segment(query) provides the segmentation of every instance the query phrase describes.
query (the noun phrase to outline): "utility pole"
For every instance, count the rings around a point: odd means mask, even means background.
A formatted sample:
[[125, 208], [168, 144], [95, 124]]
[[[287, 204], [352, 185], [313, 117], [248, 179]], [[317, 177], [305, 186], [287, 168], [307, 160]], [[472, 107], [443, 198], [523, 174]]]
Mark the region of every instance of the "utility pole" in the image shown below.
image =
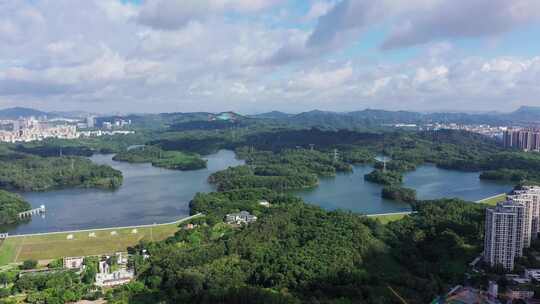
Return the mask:
[[314, 144], [309, 144], [310, 150], [311, 151], [315, 150], [314, 149]]

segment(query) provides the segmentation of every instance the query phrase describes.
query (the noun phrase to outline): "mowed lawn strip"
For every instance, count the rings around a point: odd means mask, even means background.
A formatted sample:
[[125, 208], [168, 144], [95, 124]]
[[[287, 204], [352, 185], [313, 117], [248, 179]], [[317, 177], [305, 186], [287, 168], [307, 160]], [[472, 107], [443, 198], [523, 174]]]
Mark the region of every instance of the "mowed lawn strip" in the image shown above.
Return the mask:
[[20, 247], [20, 245], [23, 240], [22, 238], [18, 238], [14, 239], [9, 239], [1, 241], [0, 242], [0, 266], [5, 265], [9, 263], [14, 261], [16, 257], [16, 255]]
[[489, 205], [493, 206], [497, 205], [497, 203], [505, 201], [507, 197], [507, 194], [505, 193], [499, 195], [485, 199], [477, 201], [477, 203], [480, 203]]
[[104, 230], [79, 232], [73, 233], [62, 233], [31, 236], [11, 237], [3, 241], [0, 247], [0, 265], [4, 265], [12, 262], [21, 262], [28, 259], [41, 260], [54, 259], [69, 256], [85, 256], [92, 255], [109, 254], [120, 251], [125, 251], [127, 247], [137, 245], [141, 240], [152, 241], [156, 241], [163, 240], [173, 235], [179, 230], [180, 222], [177, 223], [164, 225], [158, 225], [150, 227], [118, 229], [113, 228]]
[[406, 216], [408, 216], [408, 214], [402, 213], [400, 214], [390, 214], [373, 216], [372, 218], [376, 219], [382, 224], [387, 224], [391, 222], [399, 220], [405, 217]]

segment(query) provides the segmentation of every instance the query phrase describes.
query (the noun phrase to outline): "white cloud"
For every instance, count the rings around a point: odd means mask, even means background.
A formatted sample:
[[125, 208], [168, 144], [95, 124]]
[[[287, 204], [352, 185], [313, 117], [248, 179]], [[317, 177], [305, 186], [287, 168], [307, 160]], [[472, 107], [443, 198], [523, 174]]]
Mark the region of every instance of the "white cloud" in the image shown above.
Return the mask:
[[281, 0], [148, 0], [144, 2], [137, 18], [138, 22], [142, 24], [156, 29], [171, 30], [175, 30], [183, 27], [193, 21], [201, 21], [213, 15], [220, 14], [227, 12], [237, 12], [244, 13], [255, 12], [269, 8], [281, 2]]
[[336, 4], [336, 2], [332, 1], [315, 1], [311, 6], [304, 18], [305, 21], [309, 21], [314, 20], [328, 13]]
[[302, 72], [294, 79], [289, 82], [289, 87], [294, 90], [322, 90], [334, 88], [337, 88], [343, 84], [350, 79], [353, 74], [353, 69], [348, 63], [346, 66], [337, 69], [325, 71], [321, 71], [317, 69], [307, 72]]
[[[540, 93], [540, 58], [503, 56], [470, 57], [451, 37], [469, 37], [465, 25], [456, 27], [456, 22], [465, 22], [456, 17], [437, 15], [445, 3], [459, 12], [461, 1], [431, 0], [411, 0], [407, 2], [354, 0], [331, 1], [315, 0], [305, 12], [286, 11], [290, 2], [275, 0], [148, 0], [141, 6], [115, 0], [55, 1], [36, 0], [29, 2], [0, 0], [0, 106], [13, 105], [39, 106], [45, 109], [87, 109], [101, 111], [209, 111], [232, 110], [248, 112], [279, 109], [297, 111], [319, 108], [330, 110], [352, 110], [367, 107], [393, 109], [432, 110], [459, 107], [464, 110], [508, 109], [520, 104], [537, 104]], [[393, 25], [409, 22], [409, 28], [402, 32], [392, 31], [387, 40], [396, 48], [423, 43], [416, 56], [388, 61], [374, 49], [365, 54], [347, 47], [354, 42], [362, 43], [362, 33], [382, 23]], [[479, 34], [489, 35], [526, 25], [536, 19], [535, 2], [516, 0], [510, 5], [499, 0], [495, 0], [479, 20], [495, 27]], [[419, 24], [431, 24], [430, 31], [418, 28]], [[318, 24], [312, 28], [312, 22], [291, 23], [310, 19]], [[496, 17], [498, 11], [509, 18]], [[452, 34], [438, 29], [452, 29]], [[484, 0], [470, 0], [477, 4]]]

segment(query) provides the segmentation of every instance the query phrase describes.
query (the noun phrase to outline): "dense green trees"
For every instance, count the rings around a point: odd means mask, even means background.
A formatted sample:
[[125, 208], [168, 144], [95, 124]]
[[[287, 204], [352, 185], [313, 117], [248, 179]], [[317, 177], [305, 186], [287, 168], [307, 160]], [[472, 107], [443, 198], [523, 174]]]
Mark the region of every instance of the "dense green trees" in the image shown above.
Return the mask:
[[23, 293], [27, 294], [26, 303], [65, 303], [74, 302], [80, 300], [85, 296], [90, 293], [90, 285], [81, 284], [80, 277], [77, 273], [69, 271], [60, 271], [62, 272], [57, 272], [41, 274], [27, 274], [19, 277], [15, 282], [12, 290], [17, 293]]
[[[182, 230], [165, 242], [143, 244], [152, 257], [138, 266], [141, 280], [155, 301], [205, 303], [229, 303], [239, 294], [252, 294], [259, 302], [280, 303], [316, 302], [323, 303], [395, 303], [395, 296], [388, 290], [389, 285], [410, 303], [426, 303], [455, 284], [462, 282], [467, 265], [481, 250], [485, 206], [456, 200], [445, 200], [414, 203], [415, 213], [401, 220], [385, 225], [362, 216], [340, 211], [327, 211], [303, 203], [300, 199], [265, 189], [243, 189], [238, 190], [196, 195], [190, 206], [192, 213], [202, 212], [207, 214], [193, 230]], [[258, 216], [258, 221], [245, 227], [233, 228], [222, 223], [224, 214], [245, 210]], [[273, 203], [270, 208], [257, 204], [262, 198]], [[256, 303], [246, 298], [247, 303]]]
[[400, 172], [396, 171], [387, 170], [385, 171], [377, 169], [376, 169], [371, 172], [370, 173], [365, 175], [364, 178], [367, 181], [379, 184], [388, 185], [397, 185], [401, 184], [403, 180], [403, 176]]
[[21, 196], [1, 190], [0, 191], [0, 225], [10, 224], [17, 223], [19, 220], [18, 213], [28, 210], [31, 208], [30, 204], [21, 197]]
[[158, 147], [154, 146], [145, 146], [137, 148], [123, 151], [115, 155], [113, 159], [117, 161], [125, 161], [133, 163], [141, 163], [150, 162], [154, 166], [170, 169], [183, 170], [193, 170], [206, 168], [207, 162], [198, 155], [196, 154], [188, 154], [177, 151], [164, 151]]
[[408, 274], [399, 275], [396, 279], [402, 280], [400, 290], [405, 298], [414, 297], [421, 299], [423, 304], [433, 299], [433, 295], [443, 293], [452, 285], [463, 281], [467, 265], [472, 260], [481, 253], [484, 225], [484, 210], [486, 206], [457, 200], [441, 200], [437, 201], [419, 202], [413, 206], [417, 213], [395, 222], [388, 224], [384, 239], [386, 244], [391, 248], [390, 253], [397, 262], [408, 270]]
[[414, 189], [406, 188], [394, 185], [384, 186], [381, 193], [382, 197], [387, 199], [411, 203], [416, 201], [416, 192]]
[[42, 191], [55, 188], [79, 186], [86, 187], [97, 187], [111, 189], [119, 187], [122, 183], [122, 176], [121, 172], [105, 165], [98, 165], [85, 158], [73, 157], [63, 157], [59, 158], [55, 157], [45, 158], [27, 155], [18, 154], [13, 156], [13, 159], [0, 159], [0, 188], [9, 189], [15, 189], [25, 191]]
[[44, 157], [75, 156], [90, 156], [96, 153], [108, 154], [109, 153], [118, 153], [133, 145], [143, 144], [149, 140], [153, 134], [146, 130], [141, 130], [134, 134], [123, 134], [73, 139], [47, 139], [43, 141], [26, 143], [14, 145], [14, 150], [20, 152], [32, 154]]
[[265, 187], [269, 189], [281, 191], [307, 188], [316, 186], [318, 182], [318, 176], [332, 176], [341, 171], [347, 172], [352, 170], [351, 165], [339, 161], [335, 161], [330, 154], [320, 152], [301, 149], [289, 150], [285, 150], [279, 153], [274, 153], [270, 151], [255, 151], [248, 148], [241, 148], [237, 150], [238, 157], [246, 159], [247, 165], [227, 169], [213, 174], [209, 177], [209, 181], [217, 185], [220, 191], [244, 188], [256, 188]]

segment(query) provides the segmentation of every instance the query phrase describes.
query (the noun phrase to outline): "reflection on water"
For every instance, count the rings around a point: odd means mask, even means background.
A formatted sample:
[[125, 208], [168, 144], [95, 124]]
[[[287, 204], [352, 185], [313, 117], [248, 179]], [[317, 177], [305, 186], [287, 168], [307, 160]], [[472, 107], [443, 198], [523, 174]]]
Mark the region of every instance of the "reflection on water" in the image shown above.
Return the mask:
[[31, 203], [34, 208], [42, 204], [46, 205], [47, 213], [44, 218], [35, 217], [28, 223], [9, 230], [10, 234], [32, 233], [130, 225], [149, 224], [176, 220], [189, 214], [189, 202], [197, 192], [209, 192], [214, 190], [212, 186], [207, 183], [207, 177], [213, 172], [243, 163], [235, 158], [234, 152], [224, 150], [207, 157], [208, 161], [208, 168], [194, 171], [176, 171], [153, 167], [149, 164], [134, 164], [112, 161], [112, 155], [96, 155], [91, 158], [96, 163], [107, 164], [123, 172], [124, 183], [118, 190], [112, 191], [93, 189], [69, 189], [44, 192], [33, 192], [21, 194]]
[[[306, 201], [320, 206], [328, 210], [341, 209], [368, 214], [386, 213], [393, 212], [406, 211], [410, 210], [409, 204], [382, 199], [381, 194], [382, 186], [365, 181], [363, 176], [373, 170], [372, 166], [363, 165], [354, 167], [354, 172], [349, 174], [339, 174], [334, 178], [326, 178], [321, 180], [319, 187], [309, 190], [295, 192]], [[434, 199], [446, 197], [451, 198], [455, 197], [472, 201], [509, 191], [513, 188], [508, 184], [479, 180], [479, 173], [464, 172], [440, 169], [433, 165], [424, 165], [418, 167], [416, 171], [405, 174], [404, 186], [415, 189], [419, 199]]]

